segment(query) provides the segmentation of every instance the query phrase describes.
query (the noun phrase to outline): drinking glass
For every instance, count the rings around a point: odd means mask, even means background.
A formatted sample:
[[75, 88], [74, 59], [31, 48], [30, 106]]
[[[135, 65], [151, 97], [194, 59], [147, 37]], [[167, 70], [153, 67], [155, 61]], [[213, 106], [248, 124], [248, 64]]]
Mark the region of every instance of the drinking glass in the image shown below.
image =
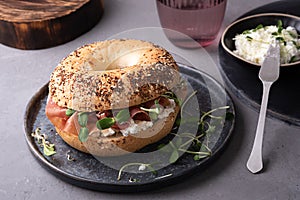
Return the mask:
[[[207, 46], [211, 44], [217, 36], [223, 21], [224, 16], [226, 8], [227, 0], [156, 0], [157, 8], [158, 13], [161, 25], [164, 29], [164, 31], [169, 40], [178, 46], [182, 47], [191, 48], [196, 47], [194, 43], [190, 43], [188, 39], [181, 34], [176, 34], [177, 31], [186, 35], [198, 42], [202, 47]], [[175, 31], [168, 31], [168, 29], [173, 30]]]

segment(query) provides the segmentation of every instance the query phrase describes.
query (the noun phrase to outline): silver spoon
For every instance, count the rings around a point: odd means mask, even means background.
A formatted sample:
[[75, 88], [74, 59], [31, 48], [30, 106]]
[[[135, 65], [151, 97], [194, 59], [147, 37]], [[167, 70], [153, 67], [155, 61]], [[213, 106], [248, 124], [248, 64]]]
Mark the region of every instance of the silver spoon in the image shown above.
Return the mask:
[[279, 76], [280, 60], [280, 48], [277, 40], [275, 45], [270, 45], [267, 55], [261, 66], [259, 73], [259, 77], [263, 84], [263, 94], [260, 111], [259, 118], [257, 126], [255, 138], [252, 150], [249, 158], [247, 163], [247, 167], [252, 173], [256, 173], [262, 170], [263, 166], [262, 155], [263, 133], [264, 133], [265, 120], [267, 108], [269, 93], [272, 84], [277, 80]]

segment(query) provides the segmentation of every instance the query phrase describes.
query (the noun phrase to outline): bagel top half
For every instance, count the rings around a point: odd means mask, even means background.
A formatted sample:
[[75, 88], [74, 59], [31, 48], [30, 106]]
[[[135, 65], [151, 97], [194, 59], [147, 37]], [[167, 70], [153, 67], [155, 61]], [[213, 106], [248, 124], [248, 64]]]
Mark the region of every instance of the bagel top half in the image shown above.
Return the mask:
[[126, 108], [146, 102], [157, 98], [167, 91], [172, 89], [179, 81], [178, 67], [172, 56], [164, 49], [149, 42], [137, 40], [126, 39], [126, 40], [121, 39], [119, 40], [110, 40], [98, 42], [83, 46], [73, 52], [63, 60], [59, 64], [51, 75], [49, 86], [49, 94], [52, 99], [58, 106], [65, 107], [75, 110], [87, 112], [94, 111], [100, 111], [113, 109]]

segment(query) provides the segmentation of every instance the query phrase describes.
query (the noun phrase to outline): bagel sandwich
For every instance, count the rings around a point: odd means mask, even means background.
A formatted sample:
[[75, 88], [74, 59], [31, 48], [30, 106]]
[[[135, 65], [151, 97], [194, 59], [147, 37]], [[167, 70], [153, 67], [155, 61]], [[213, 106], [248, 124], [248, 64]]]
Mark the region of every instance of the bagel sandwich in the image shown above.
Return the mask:
[[150, 144], [157, 142], [170, 133], [180, 108], [179, 103], [184, 96], [180, 82], [179, 69], [171, 54], [163, 48], [146, 41], [127, 39], [117, 39], [97, 42], [83, 46], [74, 51], [60, 62], [51, 75], [49, 85], [49, 93], [46, 108], [46, 115], [54, 126], [57, 132], [64, 141], [75, 149], [97, 156], [117, 156], [137, 151]]

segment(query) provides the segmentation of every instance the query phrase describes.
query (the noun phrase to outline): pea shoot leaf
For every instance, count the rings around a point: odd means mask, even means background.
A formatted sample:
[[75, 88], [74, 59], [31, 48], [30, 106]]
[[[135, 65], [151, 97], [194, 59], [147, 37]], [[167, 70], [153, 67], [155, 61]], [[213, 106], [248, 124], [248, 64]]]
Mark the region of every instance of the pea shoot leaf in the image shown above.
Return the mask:
[[78, 115], [78, 122], [81, 127], [86, 127], [88, 119], [88, 113], [84, 112], [80, 112]]
[[67, 117], [68, 116], [72, 116], [76, 111], [72, 109], [67, 109], [66, 112]]
[[86, 142], [88, 137], [89, 132], [88, 128], [85, 127], [81, 127], [80, 130], [78, 137], [81, 142]]
[[174, 149], [169, 159], [170, 164], [171, 163], [174, 163], [178, 160], [179, 156], [178, 150], [176, 149]]
[[54, 144], [49, 144], [45, 142], [43, 142], [43, 151], [44, 155], [49, 156], [54, 155], [56, 153], [54, 145], [55, 146]]
[[149, 118], [150, 116], [151, 120], [156, 121], [158, 118], [158, 114], [154, 112], [149, 112]]
[[97, 121], [96, 125], [99, 130], [101, 130], [109, 128], [113, 125], [114, 125], [116, 121], [115, 120], [114, 118], [106, 117], [108, 118], [104, 118], [102, 119]]
[[119, 111], [115, 117], [115, 121], [119, 123], [121, 123], [127, 121], [128, 121], [128, 120], [130, 117], [130, 113], [128, 109], [124, 109], [120, 111]]

